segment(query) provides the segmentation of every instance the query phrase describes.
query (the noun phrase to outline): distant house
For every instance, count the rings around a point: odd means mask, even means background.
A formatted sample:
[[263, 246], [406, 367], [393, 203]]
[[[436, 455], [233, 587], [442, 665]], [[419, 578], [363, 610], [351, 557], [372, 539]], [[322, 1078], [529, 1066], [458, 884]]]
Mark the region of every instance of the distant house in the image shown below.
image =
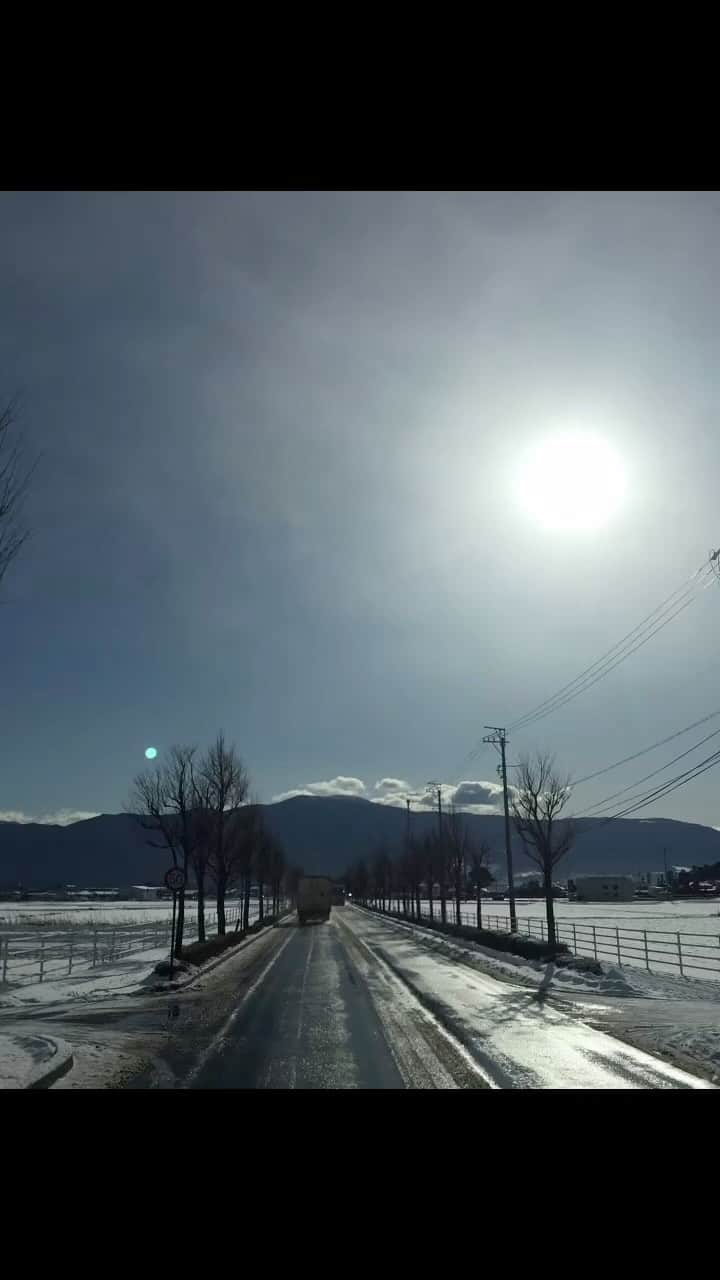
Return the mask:
[[130, 887], [129, 894], [131, 899], [144, 901], [162, 899], [169, 897], [169, 891], [162, 886], [134, 885]]
[[635, 895], [635, 883], [633, 878], [629, 876], [624, 876], [604, 875], [606, 876], [589, 876], [577, 877], [573, 880], [568, 880], [568, 888], [569, 898], [574, 901], [617, 901], [628, 902], [633, 900]]

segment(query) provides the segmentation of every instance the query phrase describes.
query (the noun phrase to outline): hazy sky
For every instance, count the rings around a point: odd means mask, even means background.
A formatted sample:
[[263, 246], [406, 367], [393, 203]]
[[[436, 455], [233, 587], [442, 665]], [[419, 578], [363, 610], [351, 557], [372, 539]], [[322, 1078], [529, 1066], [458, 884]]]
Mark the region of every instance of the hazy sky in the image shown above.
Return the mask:
[[[712, 193], [8, 193], [0, 196], [0, 400], [20, 391], [28, 448], [44, 455], [25, 510], [34, 535], [0, 588], [0, 663], [4, 745], [0, 811], [30, 815], [120, 810], [147, 745], [208, 741], [220, 726], [242, 749], [262, 800], [313, 784], [383, 798], [430, 779], [497, 782], [492, 748], [464, 763], [486, 722], [508, 724], [587, 666], [691, 573], [720, 541], [717, 408], [720, 322], [720, 196]], [[510, 760], [529, 747], [550, 748], [576, 777], [604, 766], [720, 706], [717, 672], [718, 586], [704, 595], [634, 657], [568, 707], [511, 740]], [[628, 487], [619, 507], [600, 529], [551, 529], [515, 495], [522, 457], [558, 431], [594, 432], [620, 459]], [[717, 770], [647, 811], [720, 825]], [[576, 811], [642, 776], [716, 726], [711, 726], [577, 790]], [[464, 797], [494, 803], [481, 786]]]

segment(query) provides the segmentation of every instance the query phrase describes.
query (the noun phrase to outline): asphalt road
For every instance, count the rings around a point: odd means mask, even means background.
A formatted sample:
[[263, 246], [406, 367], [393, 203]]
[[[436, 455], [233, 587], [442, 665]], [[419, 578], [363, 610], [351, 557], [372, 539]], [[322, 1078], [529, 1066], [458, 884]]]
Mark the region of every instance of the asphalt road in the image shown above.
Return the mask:
[[362, 952], [362, 945], [341, 921], [342, 912], [335, 911], [330, 922], [300, 928], [295, 921], [276, 931], [277, 943], [259, 973], [204, 1050], [183, 1085], [190, 1088], [315, 1089], [402, 1089], [406, 1087], [482, 1087], [485, 1081], [429, 1015], [384, 971], [384, 967]]
[[72, 1043], [76, 1066], [54, 1088], [229, 1089], [684, 1088], [712, 1086], [587, 1024], [568, 1003], [483, 970], [483, 956], [470, 955], [433, 935], [349, 907], [333, 910], [330, 921], [301, 929], [294, 916], [243, 943], [211, 972], [200, 974], [187, 988], [59, 1009], [26, 1010], [21, 1025], [36, 1034], [55, 1034]]

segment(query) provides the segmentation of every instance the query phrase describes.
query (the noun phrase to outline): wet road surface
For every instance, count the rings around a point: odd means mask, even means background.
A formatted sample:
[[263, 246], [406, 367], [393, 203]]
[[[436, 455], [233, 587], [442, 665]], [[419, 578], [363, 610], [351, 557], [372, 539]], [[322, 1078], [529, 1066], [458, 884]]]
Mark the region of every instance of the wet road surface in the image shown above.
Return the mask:
[[189, 1089], [618, 1088], [692, 1088], [709, 1086], [656, 1057], [645, 1054], [537, 999], [537, 993], [490, 977], [438, 950], [441, 940], [432, 937], [432, 950], [418, 932], [350, 906], [334, 910], [329, 922], [301, 928], [293, 917], [243, 943], [214, 972], [198, 976], [187, 990], [145, 996], [86, 1009], [26, 1014], [37, 1032], [54, 1030], [77, 1049], [77, 1068], [54, 1087], [71, 1088]]

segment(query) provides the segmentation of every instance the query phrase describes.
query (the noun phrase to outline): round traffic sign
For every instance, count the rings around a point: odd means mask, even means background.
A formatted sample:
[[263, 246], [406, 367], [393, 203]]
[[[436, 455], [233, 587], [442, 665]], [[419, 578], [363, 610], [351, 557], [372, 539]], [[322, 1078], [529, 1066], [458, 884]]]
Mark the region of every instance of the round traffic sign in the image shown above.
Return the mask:
[[185, 875], [181, 868], [173, 866], [167, 871], [164, 877], [164, 882], [167, 888], [174, 892], [182, 890], [185, 885]]

